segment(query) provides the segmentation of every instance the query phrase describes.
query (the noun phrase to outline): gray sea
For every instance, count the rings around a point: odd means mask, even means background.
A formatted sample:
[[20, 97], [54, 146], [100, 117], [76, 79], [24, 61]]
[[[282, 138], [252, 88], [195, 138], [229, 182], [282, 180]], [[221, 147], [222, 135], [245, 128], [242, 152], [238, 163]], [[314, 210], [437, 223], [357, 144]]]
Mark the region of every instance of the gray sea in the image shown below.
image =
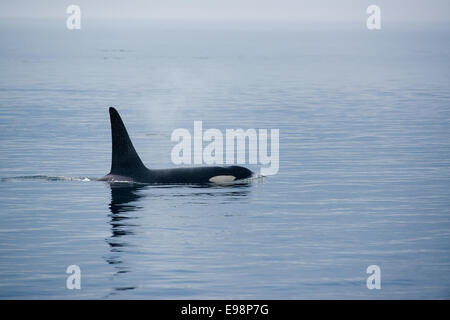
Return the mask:
[[[450, 28], [432, 25], [384, 25], [382, 30], [368, 31], [365, 22], [314, 26], [288, 23], [184, 24], [105, 21], [84, 21], [81, 30], [66, 30], [65, 21], [1, 21], [0, 26], [0, 299], [432, 299], [450, 299]], [[114, 105], [122, 115], [136, 149], [148, 168], [171, 168], [172, 132], [179, 127], [193, 131], [194, 121], [202, 120], [204, 129], [280, 129], [279, 173], [241, 186], [116, 186], [94, 180], [110, 171], [111, 141], [108, 108]], [[78, 265], [81, 271], [81, 289], [67, 290], [67, 266]], [[368, 290], [366, 269], [373, 264], [381, 269], [381, 289]], [[245, 165], [257, 173], [261, 165]]]

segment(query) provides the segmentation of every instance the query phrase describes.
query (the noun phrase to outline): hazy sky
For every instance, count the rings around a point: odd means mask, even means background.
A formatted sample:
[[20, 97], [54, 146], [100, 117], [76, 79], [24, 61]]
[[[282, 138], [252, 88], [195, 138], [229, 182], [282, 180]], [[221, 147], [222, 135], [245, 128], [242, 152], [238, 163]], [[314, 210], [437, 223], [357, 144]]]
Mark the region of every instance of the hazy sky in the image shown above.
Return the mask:
[[443, 21], [447, 22], [450, 11], [450, 0], [307, 0], [127, 0], [41, 0], [37, 1], [15, 0], [0, 0], [0, 17], [21, 18], [60, 18], [66, 16], [65, 10], [69, 4], [75, 4], [80, 6], [84, 18], [119, 19], [154, 19], [201, 20], [289, 20], [312, 21], [327, 21], [358, 20], [365, 19], [365, 9], [372, 4], [381, 6], [382, 18], [393, 21], [411, 21], [420, 22]]

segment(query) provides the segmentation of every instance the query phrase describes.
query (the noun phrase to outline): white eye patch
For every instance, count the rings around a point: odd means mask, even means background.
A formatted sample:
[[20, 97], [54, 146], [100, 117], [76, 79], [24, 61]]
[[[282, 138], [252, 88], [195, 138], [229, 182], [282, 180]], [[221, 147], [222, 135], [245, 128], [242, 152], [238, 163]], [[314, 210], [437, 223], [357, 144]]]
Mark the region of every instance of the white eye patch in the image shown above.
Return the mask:
[[233, 181], [237, 178], [235, 176], [229, 175], [218, 175], [220, 176], [215, 176], [209, 179], [209, 182], [216, 183], [228, 183]]

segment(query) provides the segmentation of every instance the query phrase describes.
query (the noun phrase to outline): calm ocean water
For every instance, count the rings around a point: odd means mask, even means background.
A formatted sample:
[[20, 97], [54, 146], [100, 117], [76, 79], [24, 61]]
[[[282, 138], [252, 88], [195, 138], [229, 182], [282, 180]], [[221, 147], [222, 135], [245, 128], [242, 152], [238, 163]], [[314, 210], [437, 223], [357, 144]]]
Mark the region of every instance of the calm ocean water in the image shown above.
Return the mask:
[[[1, 23], [0, 44], [0, 298], [52, 298], [187, 299], [196, 298], [307, 299], [450, 298], [450, 45], [448, 29], [406, 26], [373, 32], [358, 24], [342, 28], [281, 25], [188, 26], [86, 23], [80, 31], [66, 31], [64, 21], [45, 22]], [[170, 159], [172, 130], [179, 128], [193, 129], [193, 121], [202, 119], [204, 128], [276, 128], [280, 130], [280, 173], [245, 186], [221, 187], [169, 186], [115, 187], [93, 180], [109, 172], [111, 151], [108, 106], [115, 106], [121, 113], [133, 141], [145, 164], [154, 169], [174, 166]], [[75, 264], [81, 267], [81, 290], [66, 290], [66, 267]], [[367, 290], [367, 266], [378, 265], [381, 269], [381, 290]], [[247, 165], [258, 172], [258, 165]]]

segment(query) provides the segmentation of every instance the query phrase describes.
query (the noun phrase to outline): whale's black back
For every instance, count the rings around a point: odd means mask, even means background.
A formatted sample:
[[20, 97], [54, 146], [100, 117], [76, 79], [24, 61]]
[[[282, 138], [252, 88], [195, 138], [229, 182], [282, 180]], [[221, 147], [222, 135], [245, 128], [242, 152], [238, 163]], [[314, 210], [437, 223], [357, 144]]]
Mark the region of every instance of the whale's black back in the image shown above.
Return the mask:
[[239, 166], [217, 167], [218, 166], [210, 167], [182, 168], [151, 170], [146, 168], [137, 153], [133, 145], [123, 122], [117, 110], [111, 107], [109, 108], [111, 124], [112, 142], [112, 160], [110, 173], [98, 180], [114, 182], [127, 181], [145, 183], [180, 184], [187, 184], [192, 183], [196, 184], [209, 183], [215, 181], [220, 181], [221, 178], [235, 180], [245, 179], [251, 177], [252, 173], [249, 169]]

